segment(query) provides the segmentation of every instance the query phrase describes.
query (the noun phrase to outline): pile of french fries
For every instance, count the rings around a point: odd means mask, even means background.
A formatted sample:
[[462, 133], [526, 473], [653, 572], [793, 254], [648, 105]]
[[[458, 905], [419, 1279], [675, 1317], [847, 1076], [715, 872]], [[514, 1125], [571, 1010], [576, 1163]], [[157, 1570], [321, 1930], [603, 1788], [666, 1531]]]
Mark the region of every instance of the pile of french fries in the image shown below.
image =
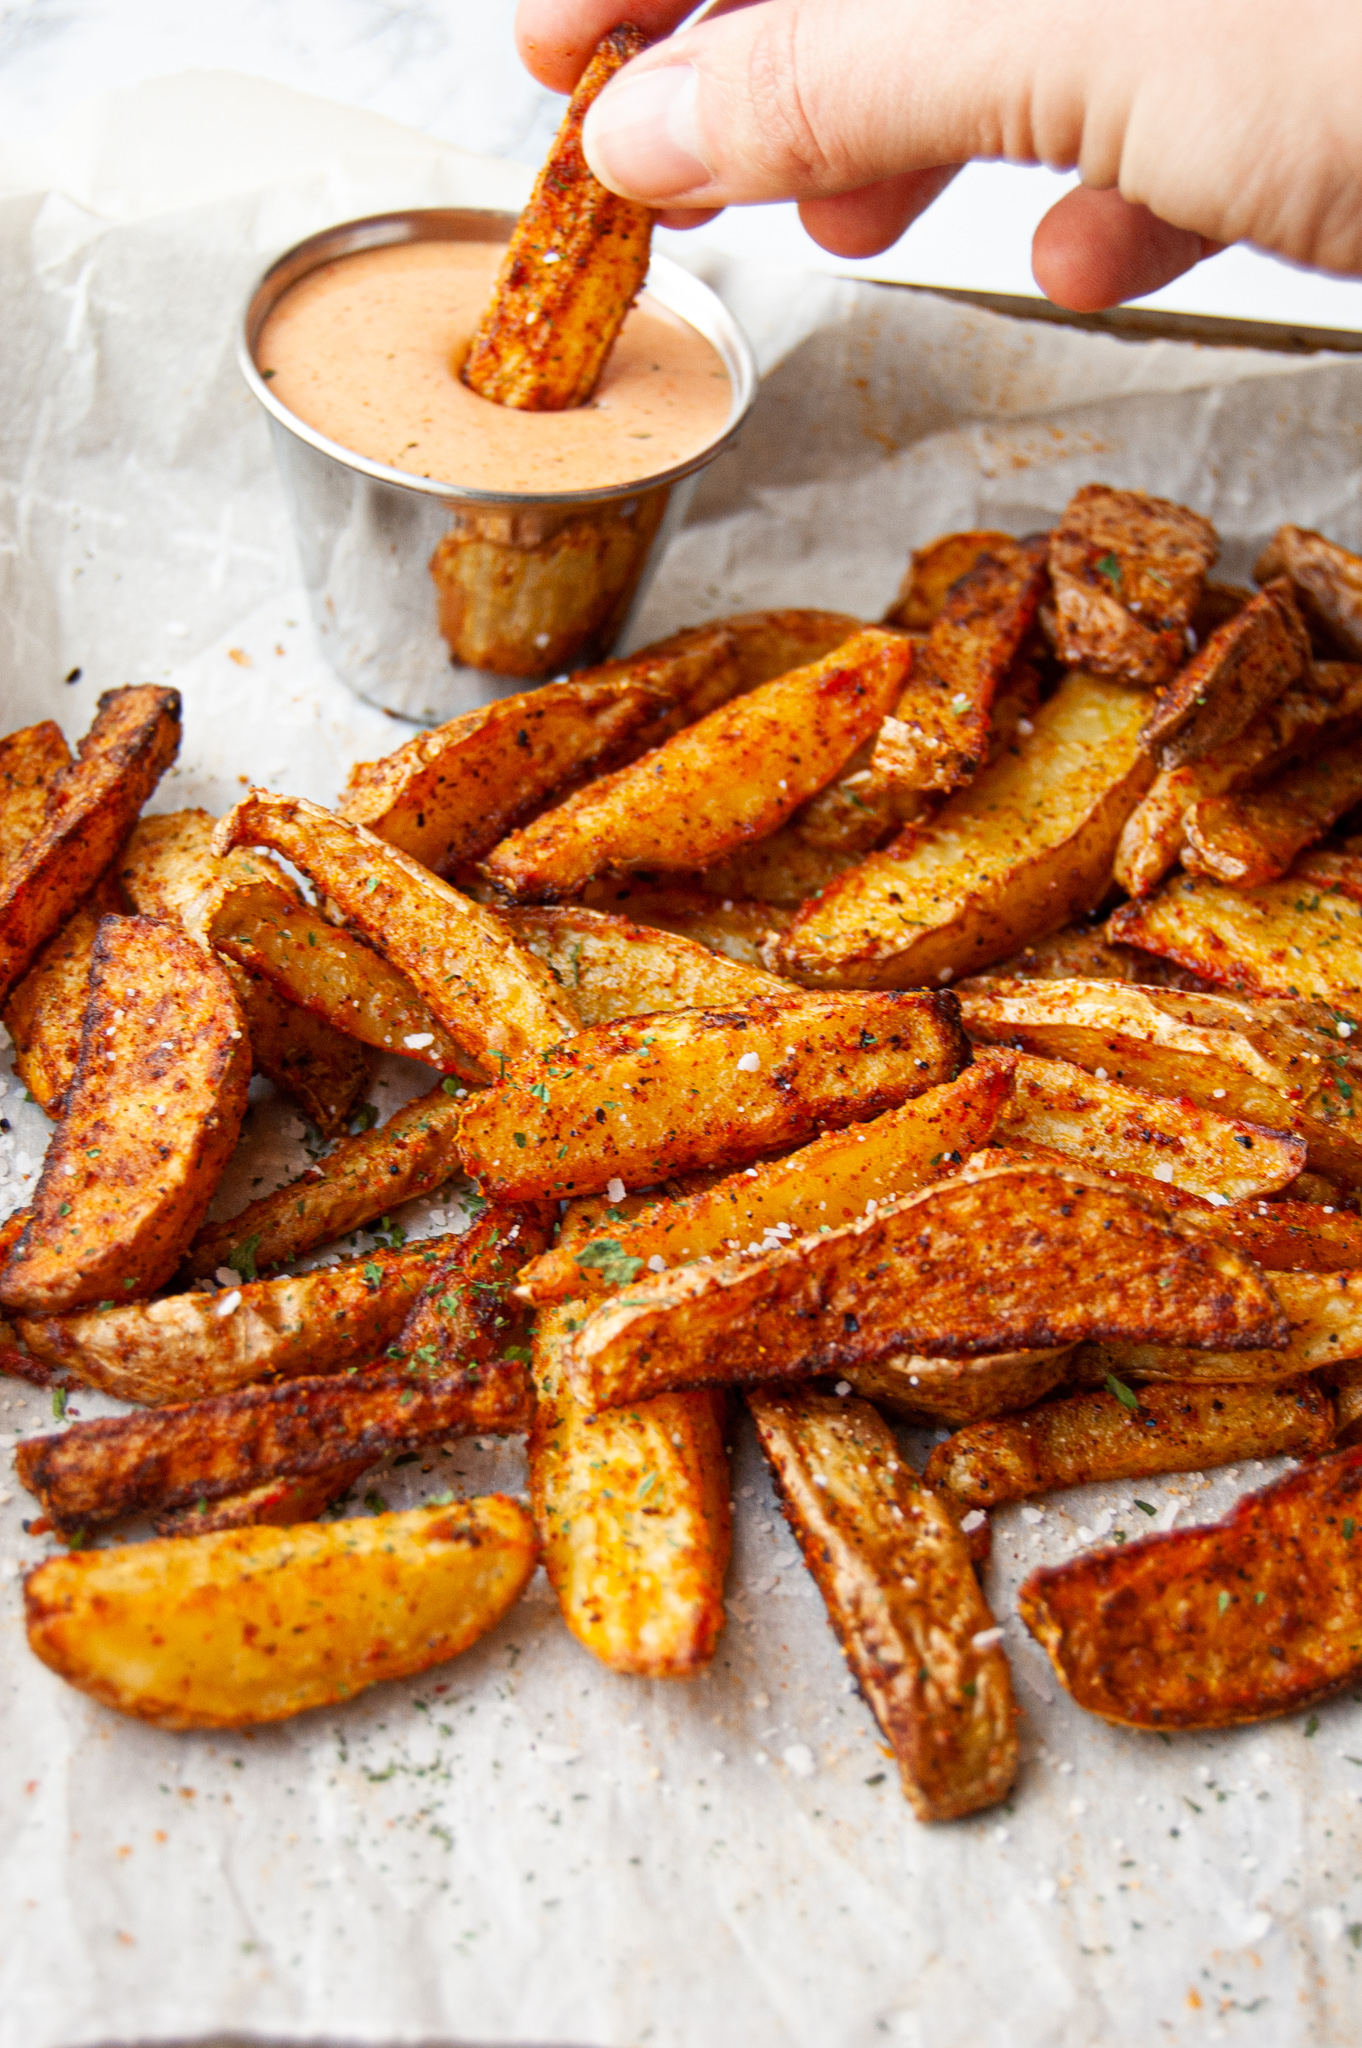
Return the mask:
[[[1020, 1612], [1083, 1707], [1136, 1728], [1212, 1727], [1293, 1711], [1362, 1671], [1362, 1054], [1362, 857], [1346, 826], [1362, 795], [1362, 558], [1287, 527], [1260, 561], [1258, 593], [1207, 582], [1217, 537], [1183, 507], [1092, 485], [1049, 535], [951, 534], [918, 553], [884, 625], [811, 610], [729, 618], [452, 721], [355, 770], [336, 808], [253, 788], [227, 816], [141, 813], [180, 742], [175, 692], [135, 687], [108, 694], [74, 760], [51, 723], [0, 741], [0, 989], [19, 1073], [54, 1125], [31, 1205], [0, 1228], [0, 1367], [35, 1382], [100, 1388], [128, 1410], [21, 1443], [16, 1469], [66, 1548], [28, 1574], [28, 1640], [54, 1672], [118, 1710], [179, 1729], [270, 1721], [449, 1658], [497, 1623], [543, 1560], [572, 1633], [616, 1672], [683, 1677], [703, 1671], [720, 1637], [732, 1507], [726, 1448], [740, 1391], [829, 1617], [923, 1820], [971, 1813], [1006, 1795], [1018, 1758], [1009, 1663], [981, 1584], [992, 1509], [1058, 1489], [1287, 1455], [1305, 1461], [1218, 1524], [1097, 1548], [1028, 1579]], [[325, 1520], [377, 1462], [460, 1436], [527, 1433], [530, 1509], [504, 1495]], [[204, 1218], [240, 1137], [250, 1075], [265, 1074], [331, 1144], [307, 1174], [223, 1221]], [[313, 1254], [452, 1181], [474, 1219], [462, 1232], [317, 1266]], [[431, 1087], [378, 1127], [357, 1111], [375, 1049], [425, 1063]], [[890, 1420], [948, 1430], [917, 1473]]]

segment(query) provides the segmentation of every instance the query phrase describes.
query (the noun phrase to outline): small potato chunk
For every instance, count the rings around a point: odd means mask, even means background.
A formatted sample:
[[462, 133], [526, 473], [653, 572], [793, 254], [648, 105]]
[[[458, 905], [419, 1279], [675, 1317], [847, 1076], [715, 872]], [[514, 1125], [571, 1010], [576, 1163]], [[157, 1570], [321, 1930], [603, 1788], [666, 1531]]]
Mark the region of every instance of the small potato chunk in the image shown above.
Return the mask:
[[1255, 567], [1254, 576], [1261, 584], [1282, 576], [1289, 579], [1301, 607], [1312, 627], [1344, 654], [1362, 660], [1362, 557], [1310, 530], [1286, 524], [1279, 528]]
[[498, 1622], [521, 1594], [538, 1561], [538, 1545], [529, 1515], [505, 1495], [365, 1519], [278, 1529], [261, 1527], [50, 1558], [27, 1575], [25, 1586], [28, 1641], [36, 1656], [71, 1685], [123, 1713], [168, 1729], [237, 1727], [280, 1720], [315, 1707], [342, 1703], [374, 1681], [413, 1674], [455, 1656]]
[[259, 843], [274, 847], [302, 871], [419, 991], [453, 1040], [476, 1058], [533, 1050], [577, 1029], [574, 1007], [543, 966], [520, 949], [494, 913], [452, 889], [409, 856], [310, 802], [254, 790], [218, 825], [213, 845], [220, 855], [236, 845]]
[[[1272, 1289], [1289, 1327], [1289, 1340], [1262, 1348], [1193, 1348], [1173, 1342], [1105, 1341], [1075, 1359], [1075, 1376], [1104, 1378], [1108, 1372], [1122, 1379], [1269, 1383], [1331, 1366], [1362, 1356], [1362, 1272], [1350, 1269], [1330, 1272], [1277, 1271], [1272, 1274]], [[1205, 1216], [1197, 1215], [1180, 1219], [1187, 1236], [1208, 1235]]]
[[44, 823], [54, 789], [71, 762], [70, 750], [60, 728], [49, 719], [0, 738], [0, 871], [18, 860]]
[[500, 844], [484, 864], [490, 877], [519, 898], [550, 901], [574, 895], [594, 876], [643, 868], [680, 871], [703, 868], [776, 831], [803, 802], [831, 780], [893, 707], [912, 659], [912, 643], [904, 636], [867, 627], [818, 661], [763, 685], [702, 718], [632, 765], [596, 781]]
[[966, 1426], [932, 1452], [925, 1479], [969, 1508], [985, 1508], [1073, 1486], [1213, 1467], [1282, 1454], [1317, 1455], [1331, 1448], [1334, 1431], [1333, 1405], [1312, 1379], [1300, 1378], [1269, 1385], [1164, 1384], [1143, 1386], [1137, 1394], [1113, 1379], [1111, 1391], [1094, 1391], [1043, 1404], [1028, 1412]]
[[863, 1121], [957, 1073], [964, 1051], [953, 997], [931, 993], [915, 996], [803, 997], [755, 1002], [735, 1011], [690, 1010], [599, 1025], [508, 1069], [505, 1079], [469, 1106], [460, 1125], [459, 1148], [465, 1171], [479, 1180], [484, 1193], [513, 1200], [603, 1191], [615, 1178], [635, 1188], [696, 1167], [736, 1165], [781, 1145], [798, 1143], [823, 1127]]
[[902, 1197], [853, 1225], [755, 1256], [730, 1258], [642, 1279], [589, 1315], [574, 1341], [570, 1366], [574, 1395], [592, 1410], [672, 1389], [840, 1373], [905, 1350], [954, 1357], [1053, 1347], [1110, 1334], [1132, 1341], [1226, 1345], [1231, 1351], [1288, 1342], [1288, 1321], [1255, 1265], [1240, 1254], [1191, 1235], [1132, 1190], [1030, 1165], [965, 1174]]
[[943, 610], [953, 587], [988, 553], [995, 557], [1017, 544], [1011, 536], [996, 530], [974, 530], [940, 536], [912, 554], [897, 596], [882, 623], [916, 633], [928, 633]]
[[1162, 693], [1141, 735], [1147, 749], [1158, 752], [1161, 767], [1168, 770], [1200, 759], [1243, 733], [1253, 719], [1310, 672], [1310, 641], [1287, 584], [1279, 581], [1262, 592], [1219, 628]]
[[948, 1507], [914, 1477], [888, 1427], [868, 1404], [802, 1390], [753, 1392], [748, 1398], [760, 1441], [770, 1461], [789, 1522], [820, 1591], [848, 1663], [898, 1760], [903, 1790], [919, 1821], [949, 1820], [988, 1807], [1006, 1796], [1017, 1767], [1016, 1713], [1007, 1660], [971, 1563], [969, 1547]]
[[4, 1010], [4, 1022], [14, 1043], [16, 1073], [49, 1117], [58, 1119], [76, 1071], [96, 936], [105, 915], [125, 913], [128, 905], [111, 869], [47, 943], [24, 978], [16, 985]]
[[1354, 741], [1303, 767], [1285, 774], [1263, 787], [1240, 795], [1204, 798], [1192, 805], [1184, 816], [1183, 866], [1191, 873], [1209, 875], [1248, 888], [1280, 878], [1290, 870], [1295, 859], [1362, 798], [1362, 741]]
[[845, 1374], [856, 1391], [880, 1406], [918, 1422], [928, 1419], [958, 1426], [1033, 1406], [1066, 1380], [1073, 1346], [959, 1359], [928, 1358], [912, 1353], [894, 1353], [869, 1366], [849, 1368]]
[[240, 1132], [250, 1080], [250, 1051], [244, 1020], [225, 973], [178, 929], [152, 919], [108, 917], [96, 937], [79, 1056], [62, 1123], [49, 1149], [33, 1200], [31, 1221], [0, 1277], [0, 1303], [29, 1315], [58, 1314], [112, 1296], [149, 1295], [169, 1279], [208, 1205]]
[[519, 906], [500, 912], [520, 946], [543, 962], [574, 1002], [584, 1028], [633, 1016], [729, 1003], [739, 1006], [757, 997], [779, 995], [786, 986], [762, 968], [719, 959], [695, 941], [632, 922], [626, 917], [573, 905], [550, 907]]
[[20, 856], [0, 874], [0, 1004], [4, 1004], [43, 946], [89, 893], [112, 860], [143, 805], [179, 749], [181, 700], [177, 691], [146, 685], [110, 691], [101, 696], [95, 721], [80, 744], [78, 758], [54, 787], [54, 801]]
[[649, 208], [611, 193], [591, 173], [582, 149], [581, 130], [588, 108], [610, 78], [649, 43], [640, 29], [625, 24], [604, 35], [575, 88], [554, 143], [513, 232], [491, 302], [475, 334], [460, 375], [471, 390], [493, 403], [531, 411], [554, 411], [582, 405], [591, 397], [625, 318], [643, 284], [649, 262], [653, 216]]
[[1362, 1578], [1356, 1563], [1362, 1528], [1362, 1451], [1361, 1447], [1319, 1459], [1241, 1501], [1222, 1523], [1184, 1529], [1097, 1551], [1031, 1574], [1018, 1595], [1022, 1617], [1051, 1657], [1057, 1676], [1080, 1706], [1118, 1724], [1154, 1729], [1226, 1727], [1298, 1711], [1355, 1679], [1362, 1666]]
[[771, 965], [796, 980], [820, 985], [898, 987], [932, 984], [978, 970], [1096, 906], [1109, 889], [1113, 854], [1126, 818], [1147, 787], [1154, 770], [1139, 744], [1142, 699], [1116, 684], [1075, 672], [1036, 714], [1031, 734], [948, 800], [930, 824], [910, 828], [889, 848], [872, 854], [807, 903], [771, 952]]
[[1107, 921], [1107, 937], [1169, 958], [1207, 980], [1249, 995], [1295, 997], [1345, 1004], [1362, 989], [1362, 906], [1341, 894], [1323, 894], [1305, 879], [1284, 878], [1247, 891], [1209, 878], [1178, 875], [1155, 897], [1121, 906]]
[[1185, 656], [1185, 629], [1198, 605], [1207, 572], [1220, 549], [1211, 523], [1185, 507], [1149, 494], [1095, 484], [1079, 489], [1050, 538], [1049, 563], [1054, 590], [1056, 652], [1062, 661], [1150, 688], [1165, 683]]

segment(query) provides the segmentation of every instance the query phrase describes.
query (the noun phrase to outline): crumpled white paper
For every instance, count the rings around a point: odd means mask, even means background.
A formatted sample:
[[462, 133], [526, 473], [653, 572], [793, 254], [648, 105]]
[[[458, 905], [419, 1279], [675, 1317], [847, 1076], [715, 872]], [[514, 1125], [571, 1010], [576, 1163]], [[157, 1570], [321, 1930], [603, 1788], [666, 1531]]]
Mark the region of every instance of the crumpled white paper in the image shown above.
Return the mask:
[[[997, 1516], [990, 1586], [1024, 1705], [1024, 1767], [1007, 1808], [936, 1830], [914, 1823], [781, 1520], [746, 1424], [735, 1425], [736, 1541], [728, 1626], [711, 1674], [686, 1687], [611, 1676], [566, 1636], [541, 1575], [501, 1629], [452, 1666], [288, 1725], [240, 1737], [169, 1735], [117, 1718], [61, 1685], [25, 1649], [17, 1568], [42, 1554], [7, 1456], [15, 1436], [51, 1426], [46, 1395], [0, 1380], [0, 2048], [70, 2048], [215, 2037], [358, 2043], [572, 2044], [572, 2048], [1137, 2048], [1231, 2040], [1298, 2048], [1357, 2040], [1362, 1941], [1362, 1724], [1348, 1694], [1311, 1716], [1223, 1735], [1166, 1740], [1105, 1728], [1067, 1702], [1012, 1614], [1019, 1577], [1112, 1530], [1150, 1527], [1130, 1488], [1096, 1488]], [[396, 744], [403, 728], [345, 694], [313, 649], [263, 425], [232, 369], [232, 327], [252, 277], [284, 245], [331, 220], [400, 203], [517, 203], [527, 178], [374, 120], [240, 80], [194, 77], [116, 97], [41, 154], [0, 158], [0, 664], [7, 727], [49, 714], [78, 734], [103, 687], [169, 678], [185, 695], [186, 748], [154, 806], [226, 808], [246, 777], [328, 801], [351, 761]], [[740, 447], [711, 470], [648, 599], [635, 639], [754, 604], [819, 604], [879, 614], [913, 545], [950, 526], [1039, 527], [1090, 478], [1153, 487], [1210, 513], [1226, 538], [1224, 572], [1236, 576], [1283, 517], [1362, 543], [1362, 364], [1112, 340], [1000, 319], [912, 294], [707, 260], [702, 265], [748, 327], [770, 373]], [[518, 1452], [470, 1444], [377, 1480], [395, 1506], [437, 1485], [522, 1485]], [[0, 1207], [32, 1187], [44, 1125], [11, 1081], [0, 1107]], [[1215, 1516], [1266, 1470], [1140, 1485], [1164, 1521]], [[300, 1155], [297, 1123], [263, 1105], [225, 1201]], [[417, 1068], [392, 1063], [375, 1098], [390, 1106], [421, 1083]], [[418, 1204], [414, 1227], [440, 1228], [446, 1211]]]

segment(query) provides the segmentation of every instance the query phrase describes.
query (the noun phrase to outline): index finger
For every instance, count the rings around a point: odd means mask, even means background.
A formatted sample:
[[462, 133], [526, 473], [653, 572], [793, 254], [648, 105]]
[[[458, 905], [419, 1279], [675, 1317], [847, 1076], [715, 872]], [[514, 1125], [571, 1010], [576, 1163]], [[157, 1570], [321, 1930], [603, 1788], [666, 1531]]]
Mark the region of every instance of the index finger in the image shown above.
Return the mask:
[[572, 90], [599, 40], [612, 29], [631, 22], [653, 40], [667, 36], [695, 11], [695, 0], [520, 0], [516, 18], [516, 40], [521, 59], [538, 82], [563, 94]]

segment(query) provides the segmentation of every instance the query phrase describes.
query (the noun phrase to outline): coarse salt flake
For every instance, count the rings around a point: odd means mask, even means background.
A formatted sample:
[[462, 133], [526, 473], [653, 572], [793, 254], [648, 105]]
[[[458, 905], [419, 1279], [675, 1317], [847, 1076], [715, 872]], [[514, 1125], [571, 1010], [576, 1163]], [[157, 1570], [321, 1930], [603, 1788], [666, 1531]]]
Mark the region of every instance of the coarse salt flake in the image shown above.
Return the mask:
[[1173, 1179], [1173, 1168], [1170, 1162], [1160, 1162], [1153, 1167], [1152, 1176], [1156, 1181], [1166, 1184], [1171, 1183]]
[[407, 1049], [418, 1050], [428, 1047], [434, 1043], [434, 1034], [430, 1032], [418, 1032], [405, 1035], [402, 1042]]
[[852, 1391], [850, 1383], [845, 1380], [840, 1380], [836, 1382], [834, 1390], [837, 1397], [846, 1398]]
[[961, 1520], [960, 1527], [966, 1533], [970, 1533], [986, 1525], [987, 1517], [984, 1511], [977, 1508], [969, 1511]]
[[215, 1270], [214, 1277], [219, 1285], [225, 1287], [234, 1287], [238, 1284], [240, 1276], [235, 1269], [226, 1266], [222, 1266]]
[[240, 1306], [242, 1299], [242, 1295], [239, 1289], [235, 1288], [223, 1295], [214, 1305], [214, 1312], [217, 1317], [224, 1318], [232, 1314]]
[[626, 1190], [623, 1181], [618, 1177], [613, 1177], [607, 1182], [606, 1195], [610, 1203], [617, 1204], [625, 1198]]
[[977, 1632], [971, 1637], [972, 1647], [977, 1650], [985, 1649], [993, 1646], [1002, 1641], [1003, 1631], [1000, 1626], [995, 1626]]
[[656, 1273], [660, 1273], [666, 1270], [666, 1260], [659, 1254], [652, 1254], [647, 1261], [647, 1270]]
[[740, 1055], [736, 1063], [739, 1072], [757, 1072], [760, 1067], [760, 1055], [753, 1050]]
[[813, 1754], [808, 1745], [798, 1743], [788, 1746], [782, 1753], [782, 1760], [792, 1776], [801, 1779], [808, 1779], [815, 1775], [817, 1767]]

